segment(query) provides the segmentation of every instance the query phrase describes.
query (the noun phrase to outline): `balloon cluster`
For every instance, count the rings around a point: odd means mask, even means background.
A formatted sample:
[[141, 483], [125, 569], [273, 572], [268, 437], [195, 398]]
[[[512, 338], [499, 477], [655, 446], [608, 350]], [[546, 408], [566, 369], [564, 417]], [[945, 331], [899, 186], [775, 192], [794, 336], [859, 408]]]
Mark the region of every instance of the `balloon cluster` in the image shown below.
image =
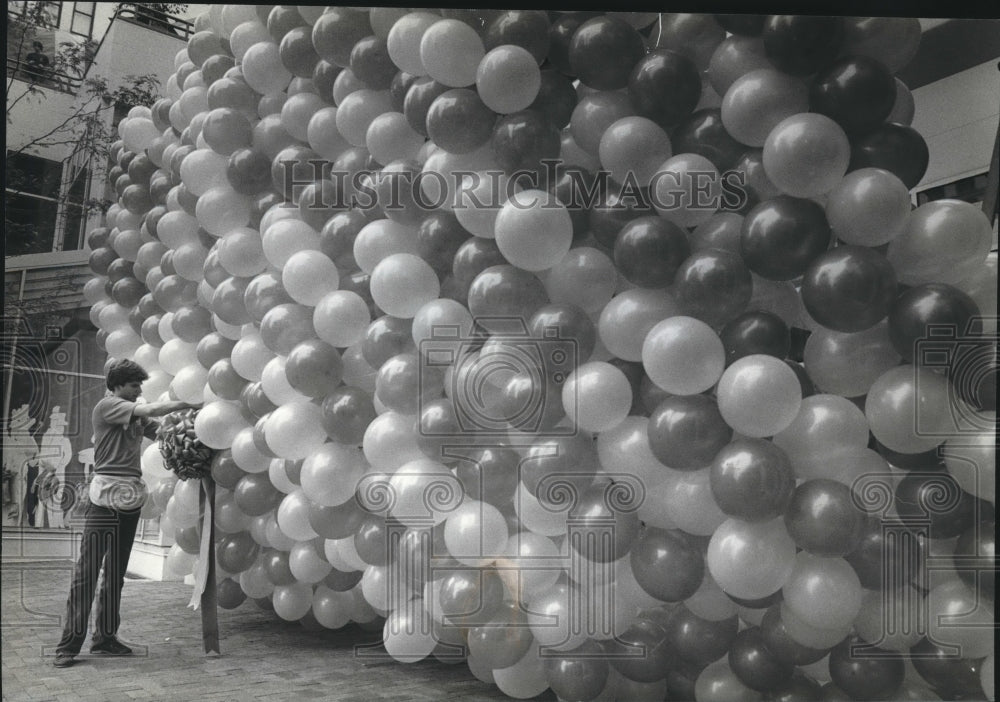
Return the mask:
[[[992, 694], [995, 488], [996, 260], [990, 222], [973, 204], [947, 199], [911, 207], [910, 192], [928, 168], [928, 146], [912, 127], [913, 97], [896, 75], [916, 53], [921, 27], [913, 19], [483, 10], [215, 5], [201, 15], [160, 100], [121, 121], [110, 178], [120, 199], [88, 239], [95, 276], [83, 290], [109, 357], [131, 357], [150, 371], [144, 395], [203, 403], [193, 433], [211, 450], [221, 605], [233, 608], [249, 597], [286, 620], [333, 629], [354, 622], [382, 628], [385, 650], [396, 660], [464, 661], [475, 676], [520, 699], [552, 689], [560, 699], [959, 699]], [[191, 571], [201, 541], [197, 484], [172, 477], [155, 451], [144, 453], [143, 466], [163, 528], [176, 539], [167, 564], [178, 576]]]
[[157, 445], [163, 460], [164, 467], [173, 472], [180, 480], [199, 479], [210, 476], [213, 451], [198, 440], [195, 430], [195, 422], [196, 410], [186, 410], [166, 415], [161, 422], [157, 434]]

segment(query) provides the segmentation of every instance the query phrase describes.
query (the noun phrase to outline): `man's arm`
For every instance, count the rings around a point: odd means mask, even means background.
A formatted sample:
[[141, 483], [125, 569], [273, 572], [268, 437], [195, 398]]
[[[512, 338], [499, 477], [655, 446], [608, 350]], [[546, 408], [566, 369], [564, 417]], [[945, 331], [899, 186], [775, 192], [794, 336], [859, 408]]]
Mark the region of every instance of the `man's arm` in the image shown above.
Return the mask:
[[132, 411], [132, 415], [138, 418], [162, 416], [179, 410], [200, 408], [201, 405], [192, 404], [181, 401], [168, 401], [164, 402], [157, 402], [136, 404]]

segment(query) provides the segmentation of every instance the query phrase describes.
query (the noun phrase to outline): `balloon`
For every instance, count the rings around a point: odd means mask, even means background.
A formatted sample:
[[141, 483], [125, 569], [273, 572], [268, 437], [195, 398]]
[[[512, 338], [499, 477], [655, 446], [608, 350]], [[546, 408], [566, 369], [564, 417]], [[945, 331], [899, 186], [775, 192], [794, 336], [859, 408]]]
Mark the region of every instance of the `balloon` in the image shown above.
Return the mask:
[[282, 406], [272, 412], [265, 426], [265, 432], [268, 445], [280, 457], [295, 460], [306, 457], [321, 445], [326, 438], [326, 434], [322, 427], [319, 408], [314, 404], [303, 402], [293, 402]]
[[713, 534], [708, 547], [706, 562], [713, 578], [726, 593], [738, 597], [750, 599], [763, 597], [772, 594], [781, 588], [791, 574], [795, 563], [795, 547], [780, 518], [766, 522], [750, 523], [728, 518]]
[[801, 387], [795, 373], [783, 362], [771, 356], [756, 354], [739, 359], [726, 369], [720, 378], [717, 393], [720, 411], [727, 424], [741, 434], [756, 437], [773, 436], [790, 425], [798, 413], [801, 403]]
[[785, 119], [797, 114], [807, 112], [809, 104], [808, 89], [805, 83], [800, 79], [769, 67], [761, 67], [736, 77], [725, 91], [721, 107], [721, 119], [725, 128], [734, 139], [748, 146], [760, 147], [764, 146], [768, 136], [775, 127]]
[[825, 327], [840, 332], [858, 332], [871, 328], [887, 316], [897, 290], [895, 270], [886, 258], [874, 250], [858, 246], [840, 246], [819, 255], [811, 262], [803, 277], [801, 293], [804, 305], [811, 317]]
[[695, 699], [704, 702], [753, 702], [760, 697], [759, 693], [745, 686], [725, 661], [711, 664], [702, 670], [695, 683]]
[[645, 288], [661, 288], [671, 284], [678, 269], [688, 256], [690, 250], [685, 231], [671, 221], [647, 216], [631, 220], [619, 233], [614, 246], [615, 263], [622, 275], [637, 286]]
[[930, 685], [939, 696], [952, 698], [961, 696], [980, 697], [984, 693], [977, 659], [961, 658], [955, 655], [954, 646], [938, 645], [928, 638], [922, 638], [910, 651], [910, 657], [919, 676]]
[[388, 313], [401, 318], [412, 318], [424, 304], [436, 298], [441, 290], [437, 276], [429, 265], [417, 256], [407, 253], [391, 254], [376, 265], [372, 273], [371, 284], [372, 297], [377, 305]]
[[705, 323], [690, 317], [674, 316], [660, 322], [650, 329], [643, 342], [641, 355], [644, 368], [652, 381], [658, 386], [672, 394], [687, 395], [697, 394], [713, 386], [722, 375], [725, 363], [725, 352], [717, 334]]
[[525, 190], [515, 194], [500, 210], [496, 217], [495, 232], [498, 247], [505, 258], [514, 265], [527, 271], [536, 271], [550, 268], [563, 258], [569, 250], [572, 240], [572, 224], [566, 208], [547, 192], [536, 190]]
[[195, 430], [198, 437], [205, 445], [215, 449], [229, 448], [236, 433], [246, 426], [237, 406], [223, 401], [209, 403], [198, 412], [195, 421]]
[[897, 176], [908, 189], [912, 189], [920, 182], [927, 170], [929, 162], [929, 152], [926, 142], [916, 130], [902, 124], [887, 123], [867, 135], [855, 139], [851, 146], [851, 157], [848, 171], [866, 168], [878, 168], [883, 169]]
[[676, 155], [663, 163], [657, 170], [650, 184], [650, 200], [659, 215], [684, 227], [694, 227], [708, 220], [720, 205], [719, 193], [721, 177], [713, 163], [699, 154], [688, 153]]
[[758, 691], [770, 691], [789, 681], [794, 671], [794, 666], [790, 663], [777, 659], [767, 648], [760, 627], [750, 627], [738, 633], [728, 653], [728, 662], [734, 674], [745, 686]]
[[561, 146], [559, 131], [541, 113], [529, 109], [502, 116], [496, 122], [493, 128], [490, 144], [491, 151], [498, 164], [508, 176], [526, 173], [529, 184], [539, 183], [549, 167], [546, 163], [558, 158]]
[[763, 147], [763, 164], [768, 177], [783, 193], [802, 198], [819, 196], [830, 192], [839, 182], [847, 172], [851, 153], [851, 146], [843, 129], [828, 117], [815, 113], [804, 113], [790, 116], [778, 123], [769, 133]]
[[640, 534], [630, 553], [630, 562], [637, 581], [646, 592], [660, 600], [668, 602], [677, 602], [687, 599], [700, 587], [704, 572], [704, 559], [692, 540], [679, 531], [668, 531], [647, 526]]
[[870, 132], [881, 125], [892, 111], [896, 97], [896, 83], [888, 68], [877, 60], [864, 56], [847, 56], [839, 59], [826, 67], [815, 76], [810, 87], [810, 110], [825, 115], [836, 121], [848, 135], [858, 135]]
[[789, 460], [782, 450], [769, 441], [758, 439], [737, 439], [720, 450], [713, 460], [710, 474], [712, 494], [717, 504], [727, 515], [751, 522], [769, 521], [785, 512], [794, 488], [794, 476]]
[[292, 77], [291, 72], [282, 64], [278, 45], [272, 42], [262, 42], [252, 45], [245, 53], [241, 65], [244, 77], [249, 86], [262, 95], [268, 95], [281, 92], [287, 87]]
[[901, 282], [911, 285], [934, 282], [956, 285], [971, 275], [983, 264], [991, 245], [992, 239], [989, 223], [981, 210], [965, 202], [947, 199], [929, 202], [919, 207], [910, 214], [903, 230], [890, 244], [886, 255], [897, 271]]
[[679, 266], [673, 288], [673, 293], [682, 310], [687, 314], [714, 326], [729, 321], [745, 308], [751, 297], [753, 281], [749, 271], [737, 253], [713, 249], [694, 252]]
[[878, 441], [894, 451], [902, 453], [918, 453], [932, 449], [945, 438], [942, 434], [954, 420], [951, 414], [951, 392], [947, 379], [930, 370], [909, 365], [902, 365], [890, 369], [877, 378], [869, 390], [865, 403], [865, 411], [872, 433]]
[[539, 93], [542, 82], [542, 76], [535, 58], [528, 50], [520, 46], [505, 43], [492, 48], [478, 63], [475, 79], [478, 94], [486, 106], [495, 112], [502, 114], [508, 114], [525, 109], [532, 105]]
[[784, 603], [795, 617], [808, 626], [829, 630], [849, 626], [857, 615], [861, 605], [862, 590], [856, 573], [844, 559], [823, 557], [802, 552], [795, 557], [794, 568], [783, 587]]
[[265, 314], [260, 324], [260, 337], [265, 347], [276, 354], [284, 356], [288, 355], [296, 345], [313, 337], [314, 334], [311, 321], [312, 315], [310, 308], [292, 303], [286, 303], [274, 307]]
[[[629, 100], [628, 96], [618, 91], [600, 91], [581, 97], [572, 110], [570, 121], [570, 132], [576, 144], [590, 155], [597, 156], [601, 139], [608, 128], [617, 121], [623, 118], [635, 115], [636, 111]], [[642, 115], [651, 118], [656, 121], [652, 115]]]
[[833, 683], [846, 692], [853, 698], [888, 699], [896, 695], [904, 679], [905, 669], [903, 656], [893, 657], [873, 655], [871, 651], [857, 656], [852, 655], [852, 646], [857, 646], [860, 642], [848, 638], [831, 650], [829, 668]]
[[603, 659], [603, 650], [597, 642], [589, 640], [584, 642], [578, 647], [567, 653], [566, 657], [545, 657], [544, 662], [545, 673], [547, 683], [560, 698], [585, 701], [597, 698], [606, 685], [609, 675], [609, 666], [607, 661]]
[[406, 71], [414, 75], [428, 75], [435, 80], [450, 87], [459, 88], [469, 86], [476, 82], [477, 68], [484, 57], [485, 51], [482, 40], [473, 28], [463, 22], [453, 19], [440, 19], [427, 28], [420, 40], [419, 53], [419, 61], [422, 65], [423, 71]]
[[325, 341], [311, 339], [302, 342], [293, 347], [287, 358], [285, 373], [289, 385], [302, 394], [312, 398], [322, 397], [333, 391], [341, 383], [342, 367], [341, 359], [336, 349]]
[[802, 16], [796, 15], [771, 15], [765, 22], [762, 35], [766, 55], [778, 69], [792, 75], [803, 76], [815, 73], [836, 57], [845, 40], [844, 19], [839, 17]]
[[740, 241], [741, 251], [747, 267], [756, 274], [771, 280], [791, 280], [804, 273], [810, 263], [827, 250], [830, 239], [830, 229], [822, 208], [813, 201], [785, 196], [780, 196], [760, 203], [747, 214], [743, 224]]
[[879, 168], [862, 168], [848, 173], [829, 194], [826, 206], [827, 217], [835, 236], [845, 243], [863, 246], [877, 246], [887, 243], [903, 232], [910, 212], [910, 199], [906, 186], [893, 174]]
[[566, 380], [562, 390], [562, 402], [568, 418], [577, 426], [585, 431], [600, 432], [613, 428], [624, 420], [632, 404], [632, 396], [631, 389], [625, 376], [621, 371], [610, 364], [602, 362], [594, 362], [581, 365], [572, 372]]
[[643, 57], [644, 49], [642, 38], [637, 31], [622, 20], [611, 16], [602, 16], [584, 22], [575, 32], [569, 45], [568, 59], [571, 70], [585, 85], [600, 90], [615, 90], [626, 87], [634, 66]]
[[665, 129], [670, 129], [679, 124], [694, 111], [701, 95], [701, 78], [697, 67], [690, 59], [676, 52], [664, 49], [656, 49], [632, 61], [633, 68], [628, 78], [628, 92], [638, 114], [652, 120]]

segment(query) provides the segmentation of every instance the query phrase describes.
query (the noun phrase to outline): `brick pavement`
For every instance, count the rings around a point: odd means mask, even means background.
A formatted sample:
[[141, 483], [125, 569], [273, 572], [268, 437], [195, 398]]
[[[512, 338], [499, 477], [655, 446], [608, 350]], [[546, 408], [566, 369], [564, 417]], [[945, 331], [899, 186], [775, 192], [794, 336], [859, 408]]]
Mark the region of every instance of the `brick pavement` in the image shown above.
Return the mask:
[[[78, 664], [65, 670], [52, 667], [53, 648], [59, 638], [71, 564], [65, 561], [5, 561], [2, 570], [2, 699], [11, 701], [104, 702], [111, 700], [156, 700], [222, 702], [241, 700], [405, 700], [433, 702], [444, 700], [509, 700], [497, 688], [474, 679], [465, 664], [447, 665], [431, 659], [409, 665], [390, 661], [365, 662], [353, 657], [354, 644], [374, 641], [378, 635], [352, 625], [338, 631], [311, 631], [298, 623], [286, 623], [249, 600], [234, 610], [219, 610], [222, 656], [202, 654], [199, 613], [186, 607], [192, 588], [182, 583], [127, 579], [123, 593], [121, 638], [136, 649], [136, 656], [119, 658], [81, 656]], [[549, 692], [539, 699], [555, 700]], [[89, 650], [89, 638], [82, 651]]]

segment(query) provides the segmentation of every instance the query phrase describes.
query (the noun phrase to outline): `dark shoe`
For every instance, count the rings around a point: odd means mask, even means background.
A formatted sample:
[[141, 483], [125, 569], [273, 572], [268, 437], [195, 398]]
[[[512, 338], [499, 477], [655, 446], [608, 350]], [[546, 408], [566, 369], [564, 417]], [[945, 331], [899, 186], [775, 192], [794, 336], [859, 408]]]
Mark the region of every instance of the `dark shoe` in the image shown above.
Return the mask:
[[52, 665], [58, 668], [67, 668], [77, 663], [75, 656], [65, 653], [58, 653]]
[[105, 654], [119, 656], [127, 656], [133, 653], [132, 649], [126, 646], [115, 638], [110, 638], [102, 641], [91, 646], [90, 651], [93, 654]]

